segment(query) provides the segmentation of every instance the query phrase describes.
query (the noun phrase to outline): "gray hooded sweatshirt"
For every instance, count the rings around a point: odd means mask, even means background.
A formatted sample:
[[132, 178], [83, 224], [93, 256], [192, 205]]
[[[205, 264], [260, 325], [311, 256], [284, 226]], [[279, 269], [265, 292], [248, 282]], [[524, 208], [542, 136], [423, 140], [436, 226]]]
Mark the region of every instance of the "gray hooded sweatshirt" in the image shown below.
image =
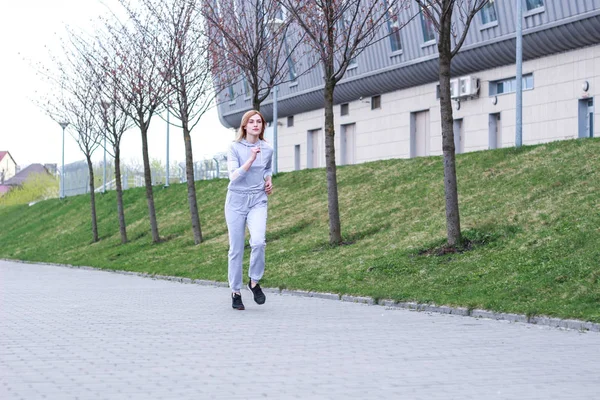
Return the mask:
[[[267, 176], [272, 176], [272, 164], [273, 148], [270, 144], [263, 140], [259, 140], [255, 143], [250, 143], [243, 138], [240, 142], [234, 141], [230, 146], [227, 157], [228, 170], [230, 181], [228, 188], [229, 190], [242, 193], [264, 191], [265, 180]], [[260, 147], [261, 151], [257, 155], [257, 157], [248, 171], [244, 170], [241, 166], [250, 158], [250, 149], [253, 147]]]

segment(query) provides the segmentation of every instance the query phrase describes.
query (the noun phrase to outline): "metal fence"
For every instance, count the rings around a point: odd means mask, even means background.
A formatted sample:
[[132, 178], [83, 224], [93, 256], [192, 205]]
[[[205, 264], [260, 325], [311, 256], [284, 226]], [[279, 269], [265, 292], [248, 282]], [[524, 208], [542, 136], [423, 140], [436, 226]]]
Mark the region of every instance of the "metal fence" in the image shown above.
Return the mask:
[[[226, 160], [223, 158], [214, 158], [212, 159], [205, 159], [194, 163], [194, 180], [206, 180], [220, 178], [227, 178], [228, 175], [226, 165]], [[181, 182], [186, 182], [185, 163], [179, 163], [179, 173], [181, 178]]]
[[[79, 161], [64, 166], [64, 172], [65, 196], [73, 196], [90, 192], [89, 181], [89, 171], [86, 161]], [[206, 159], [198, 161], [194, 163], [194, 180], [205, 180], [221, 178], [227, 178], [226, 159], [223, 154], [219, 154], [211, 159]], [[135, 187], [140, 187], [144, 186], [144, 177], [143, 172], [132, 170], [126, 166], [122, 166], [122, 177], [121, 175], [122, 187], [124, 190]], [[178, 163], [178, 168], [174, 170], [171, 168], [169, 172], [169, 184], [173, 184], [186, 182], [185, 163]], [[153, 168], [151, 172], [152, 185], [166, 185], [166, 170], [163, 168], [159, 169]], [[114, 174], [114, 168], [111, 166], [107, 168], [107, 175], [106, 190], [116, 190]], [[100, 192], [104, 190], [102, 181], [103, 177], [103, 173], [97, 173], [98, 169], [96, 164], [94, 167], [95, 183], [95, 191]]]
[[89, 193], [89, 172], [87, 163], [84, 161], [79, 161], [64, 166], [64, 184], [62, 181], [65, 196], [73, 196], [81, 194]]

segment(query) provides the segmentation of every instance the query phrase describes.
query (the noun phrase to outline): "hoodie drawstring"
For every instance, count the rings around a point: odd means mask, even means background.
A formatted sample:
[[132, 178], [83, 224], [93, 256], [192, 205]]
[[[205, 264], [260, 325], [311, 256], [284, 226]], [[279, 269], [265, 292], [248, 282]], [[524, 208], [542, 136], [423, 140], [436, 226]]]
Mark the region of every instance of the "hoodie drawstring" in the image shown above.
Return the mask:
[[[245, 148], [245, 158], [247, 161], [248, 157], [248, 148], [251, 147], [256, 147], [254, 146], [248, 146], [248, 144], [252, 144], [243, 139], [243, 143]], [[262, 148], [262, 142], [259, 138], [258, 142], [260, 151], [260, 161], [262, 167], [264, 165], [263, 161]]]

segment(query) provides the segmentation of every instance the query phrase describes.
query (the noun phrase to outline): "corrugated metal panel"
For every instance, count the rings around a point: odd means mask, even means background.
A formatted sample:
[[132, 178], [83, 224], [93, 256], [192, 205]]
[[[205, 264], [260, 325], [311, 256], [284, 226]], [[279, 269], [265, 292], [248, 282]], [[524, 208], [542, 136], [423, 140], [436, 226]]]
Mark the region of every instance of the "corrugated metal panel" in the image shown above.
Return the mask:
[[[404, 20], [412, 18], [411, 22], [401, 30], [402, 53], [392, 56], [389, 38], [384, 38], [365, 50], [357, 59], [357, 68], [349, 70], [336, 89], [335, 101], [339, 103], [421, 84], [437, 81], [437, 45], [423, 46], [423, 29], [417, 6], [413, 3], [408, 9], [402, 11], [401, 15]], [[536, 10], [528, 12], [524, 8], [524, 56], [525, 60], [600, 42], [600, 0], [546, 0], [542, 11]], [[515, 11], [513, 0], [496, 1], [497, 26], [484, 27], [479, 16], [475, 17], [462, 50], [454, 60], [452, 72], [454, 76], [514, 63]], [[307, 74], [299, 78], [297, 86], [281, 85], [279, 95], [278, 109], [280, 117], [323, 107], [323, 72], [320, 66]], [[219, 106], [223, 120], [235, 127], [244, 111], [250, 107], [247, 103], [238, 101], [232, 106], [226, 104]], [[272, 96], [261, 108], [267, 119], [271, 119], [271, 108]]]

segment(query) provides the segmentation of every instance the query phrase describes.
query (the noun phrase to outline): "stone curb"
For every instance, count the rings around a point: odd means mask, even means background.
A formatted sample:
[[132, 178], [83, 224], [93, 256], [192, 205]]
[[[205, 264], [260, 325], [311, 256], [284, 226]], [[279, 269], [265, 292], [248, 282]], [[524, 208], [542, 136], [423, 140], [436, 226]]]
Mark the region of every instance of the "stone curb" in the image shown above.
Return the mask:
[[[387, 299], [374, 300], [374, 298], [348, 295], [340, 295], [332, 293], [324, 293], [300, 290], [292, 290], [276, 288], [262, 288], [267, 293], [305, 297], [310, 297], [371, 305], [383, 306], [389, 309], [401, 309], [413, 311], [458, 315], [468, 317], [489, 319], [531, 324], [571, 330], [600, 332], [600, 323], [596, 323], [572, 319], [563, 319], [544, 316], [529, 316], [511, 313], [504, 313], [478, 309], [470, 309], [462, 307], [440, 306], [433, 304], [425, 304], [413, 302], [398, 302]], [[130, 275], [160, 280], [165, 280], [187, 284], [194, 284], [206, 286], [228, 287], [228, 283], [207, 280], [159, 275], [154, 275], [147, 273], [129, 271], [105, 269], [85, 266], [75, 266], [67, 264], [62, 264], [5, 259], [0, 260], [26, 264], [37, 264], [87, 270], [109, 272], [126, 275]]]
[[342, 295], [341, 297], [341, 301], [360, 303], [371, 305], [375, 305], [376, 303], [374, 299], [369, 297], [365, 297], [346, 295]]

